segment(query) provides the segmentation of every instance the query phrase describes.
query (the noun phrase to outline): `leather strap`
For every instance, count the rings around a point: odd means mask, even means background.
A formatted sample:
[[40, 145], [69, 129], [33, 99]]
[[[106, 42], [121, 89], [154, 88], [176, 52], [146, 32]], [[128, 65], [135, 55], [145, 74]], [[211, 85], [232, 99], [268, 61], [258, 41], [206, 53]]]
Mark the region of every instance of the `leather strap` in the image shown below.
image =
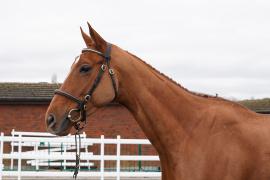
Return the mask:
[[[86, 104], [87, 102], [90, 98], [100, 82], [105, 71], [107, 65], [110, 77], [112, 81], [112, 84], [114, 89], [115, 95], [114, 100], [117, 96], [117, 90], [115, 78], [113, 69], [111, 69], [110, 65], [111, 55], [110, 57], [112, 44], [108, 43], [107, 42], [107, 46], [105, 54], [102, 53], [93, 49], [87, 48], [82, 50], [82, 54], [84, 52], [92, 52], [96, 53], [104, 58], [104, 64], [102, 64], [100, 68], [97, 76], [95, 79], [93, 84], [87, 94], [85, 95], [84, 100], [80, 100], [80, 99], [62, 90], [58, 89], [55, 90], [55, 94], [63, 96], [77, 103], [78, 105], [78, 109], [71, 109], [68, 116], [69, 120], [75, 123], [74, 126], [76, 130], [77, 131], [75, 135], [76, 153], [76, 163], [73, 178], [77, 179], [78, 169], [79, 171], [80, 155], [80, 149], [81, 145], [80, 132], [84, 127], [86, 124]], [[72, 119], [71, 111], [72, 112], [74, 111], [78, 111], [81, 115], [79, 119], [73, 120]], [[77, 135], [79, 138], [79, 149], [77, 146]], [[79, 123], [84, 122], [83, 126]]]
[[81, 121], [85, 121], [86, 119], [85, 114], [86, 114], [85, 110], [85, 106], [87, 102], [91, 97], [93, 93], [99, 84], [105, 71], [106, 71], [106, 65], [108, 68], [108, 70], [112, 83], [115, 94], [114, 100], [116, 98], [117, 98], [118, 93], [117, 92], [117, 88], [113, 69], [111, 69], [110, 65], [111, 55], [110, 57], [111, 51], [111, 47], [113, 46], [109, 43], [107, 43], [107, 47], [104, 55], [103, 53], [102, 53], [96, 50], [88, 48], [83, 49], [82, 52], [92, 52], [96, 53], [104, 58], [104, 64], [102, 64], [99, 70], [98, 74], [93, 83], [90, 89], [86, 95], [84, 100], [80, 100], [80, 99], [62, 90], [58, 89], [55, 90], [55, 94], [57, 94], [65, 97], [77, 103], [78, 105], [78, 111], [82, 111], [81, 112], [83, 115]]
[[110, 58], [111, 50], [111, 44], [107, 43], [107, 48], [105, 53], [105, 57], [106, 63], [108, 67], [109, 74], [111, 79], [115, 94], [114, 100], [115, 100], [118, 94], [117, 91], [116, 83], [114, 75], [114, 72], [112, 68], [111, 70], [110, 64], [111, 56]]
[[70, 99], [70, 100], [74, 101], [79, 104], [82, 104], [84, 102], [79, 99], [64, 91], [57, 89], [56, 89], [54, 93], [65, 97]]

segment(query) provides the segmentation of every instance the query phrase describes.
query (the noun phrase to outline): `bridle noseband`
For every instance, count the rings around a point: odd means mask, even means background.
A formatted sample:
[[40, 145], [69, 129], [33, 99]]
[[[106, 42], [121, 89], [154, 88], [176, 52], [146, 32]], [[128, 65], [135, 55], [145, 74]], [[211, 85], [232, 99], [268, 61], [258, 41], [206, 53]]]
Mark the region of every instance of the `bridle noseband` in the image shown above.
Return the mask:
[[[86, 48], [82, 50], [82, 53], [87, 52], [92, 52], [97, 54], [102, 57], [104, 61], [99, 70], [97, 77], [96, 77], [92, 86], [88, 92], [84, 97], [83, 100], [72, 95], [62, 90], [58, 89], [55, 90], [55, 94], [63, 96], [77, 103], [78, 104], [77, 108], [71, 109], [68, 114], [67, 119], [68, 119], [73, 123], [76, 130], [75, 138], [76, 154], [76, 164], [75, 166], [73, 178], [77, 179], [78, 169], [79, 171], [80, 153], [81, 141], [80, 136], [80, 132], [84, 127], [86, 123], [86, 113], [87, 103], [91, 98], [93, 93], [97, 87], [101, 80], [103, 75], [107, 68], [108, 68], [108, 72], [112, 81], [113, 88], [115, 93], [114, 100], [117, 96], [117, 88], [113, 69], [110, 67], [111, 53], [111, 49], [112, 45], [109, 43], [107, 43], [107, 47], [104, 55], [101, 51], [98, 51], [90, 48]], [[77, 112], [79, 113], [79, 117], [75, 118], [71, 115]], [[79, 148], [78, 150], [77, 141], [77, 136], [79, 136]], [[79, 123], [83, 122], [84, 124], [82, 125]]]
[[[92, 86], [86, 95], [85, 95], [83, 100], [80, 99], [62, 90], [58, 89], [55, 90], [55, 94], [63, 96], [77, 103], [78, 104], [77, 108], [71, 109], [68, 114], [67, 118], [72, 122], [78, 124], [76, 123], [85, 122], [86, 120], [86, 113], [87, 103], [91, 98], [93, 93], [97, 87], [101, 80], [103, 75], [107, 68], [108, 68], [108, 72], [112, 81], [112, 83], [115, 95], [114, 100], [117, 96], [117, 90], [116, 83], [113, 70], [110, 66], [110, 62], [111, 58], [110, 53], [111, 55], [111, 49], [112, 45], [109, 43], [107, 43], [107, 47], [104, 55], [101, 51], [98, 51], [90, 48], [86, 48], [82, 50], [82, 53], [87, 52], [92, 52], [97, 54], [103, 58], [104, 62], [101, 66], [99, 70], [98, 74]], [[80, 113], [79, 114], [79, 117], [75, 118], [71, 115], [76, 112]]]

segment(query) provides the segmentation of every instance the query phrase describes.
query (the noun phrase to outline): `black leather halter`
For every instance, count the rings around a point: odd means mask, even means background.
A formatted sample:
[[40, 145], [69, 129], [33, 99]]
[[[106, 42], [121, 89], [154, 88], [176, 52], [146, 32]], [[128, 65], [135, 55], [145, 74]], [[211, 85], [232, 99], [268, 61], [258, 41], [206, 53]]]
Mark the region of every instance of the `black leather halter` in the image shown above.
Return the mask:
[[[105, 53], [105, 54], [96, 50], [90, 48], [86, 48], [82, 50], [82, 53], [87, 52], [92, 52], [97, 54], [101, 56], [104, 61], [100, 68], [100, 69], [96, 78], [92, 86], [86, 95], [85, 95], [83, 100], [80, 99], [64, 91], [59, 89], [55, 90], [55, 94], [63, 96], [77, 103], [78, 104], [77, 108], [69, 110], [68, 117], [67, 117], [71, 122], [75, 123], [75, 129], [80, 128], [80, 126], [78, 126], [80, 122], [85, 122], [86, 120], [86, 107], [87, 103], [91, 98], [93, 93], [97, 87], [101, 80], [103, 75], [107, 68], [108, 68], [108, 72], [112, 81], [113, 88], [115, 93], [115, 95], [114, 100], [117, 96], [117, 90], [116, 83], [113, 70], [110, 66], [110, 62], [111, 58], [110, 53], [111, 55], [111, 49], [112, 45], [109, 43], [107, 43], [107, 47]], [[73, 113], [79, 113], [79, 116], [76, 118], [73, 117]]]
[[[86, 95], [85, 95], [83, 100], [72, 95], [64, 91], [59, 89], [55, 90], [55, 94], [63, 96], [77, 103], [78, 104], [77, 108], [73, 109], [70, 110], [67, 117], [70, 121], [74, 123], [74, 126], [77, 131], [76, 132], [75, 136], [76, 156], [76, 162], [73, 176], [76, 180], [78, 174], [80, 159], [80, 151], [81, 143], [80, 132], [84, 127], [86, 123], [86, 113], [87, 103], [91, 98], [93, 93], [97, 87], [101, 80], [103, 75], [107, 68], [108, 68], [108, 72], [112, 81], [112, 84], [114, 89], [115, 95], [114, 100], [117, 96], [117, 90], [116, 83], [113, 70], [110, 66], [111, 55], [111, 49], [112, 45], [108, 42], [105, 54], [96, 50], [90, 48], [86, 48], [82, 50], [82, 53], [87, 52], [92, 52], [97, 54], [101, 56], [104, 61], [100, 68], [100, 69], [96, 78], [92, 86]], [[73, 113], [79, 113], [79, 117], [78, 118], [74, 118], [72, 114]], [[77, 135], [79, 138], [79, 147], [78, 149], [77, 142]], [[83, 126], [79, 123], [84, 122]]]

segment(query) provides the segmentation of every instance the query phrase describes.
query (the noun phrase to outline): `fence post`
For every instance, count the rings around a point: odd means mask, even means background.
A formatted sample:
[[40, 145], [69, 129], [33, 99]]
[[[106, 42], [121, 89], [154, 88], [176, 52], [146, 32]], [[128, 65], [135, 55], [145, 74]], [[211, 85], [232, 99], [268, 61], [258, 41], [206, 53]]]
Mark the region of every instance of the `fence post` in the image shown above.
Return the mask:
[[[88, 144], [86, 143], [85, 145], [84, 143], [85, 153], [88, 154]], [[88, 158], [87, 161], [86, 161], [88, 165], [88, 170], [90, 170], [90, 162]], [[83, 134], [84, 139], [87, 139], [86, 133], [84, 131]]]
[[[39, 161], [37, 157], [36, 156], [35, 163], [36, 167], [36, 171], [39, 170]], [[35, 154], [39, 153], [38, 152], [38, 142], [35, 142], [35, 147], [34, 151], [35, 149]]]
[[117, 162], [116, 163], [117, 165], [116, 166], [117, 180], [120, 180], [120, 173], [121, 167], [120, 169], [121, 164], [120, 161], [121, 149], [120, 138], [121, 138], [119, 134], [117, 137], [117, 155], [116, 153], [117, 157]]
[[21, 180], [21, 162], [22, 148], [22, 136], [23, 135], [19, 134], [19, 144], [18, 151], [19, 155], [18, 162], [18, 180]]
[[[13, 139], [15, 132], [15, 131], [13, 128], [11, 134], [12, 135], [11, 148], [11, 152], [13, 155], [14, 151], [14, 143]], [[14, 160], [12, 156], [11, 160], [10, 169], [13, 169], [14, 167], [14, 162], [13, 164]]]
[[[69, 143], [64, 143], [64, 154], [63, 152], [64, 158], [66, 155], [67, 148], [66, 148], [68, 144]], [[64, 160], [64, 170], [66, 170], [66, 159], [65, 157]]]
[[100, 147], [101, 145], [100, 149], [101, 147], [100, 151], [100, 155], [101, 159], [100, 162], [100, 166], [101, 180], [104, 180], [104, 135], [101, 135], [101, 142]]
[[61, 149], [60, 151], [62, 156], [61, 155], [60, 167], [61, 165], [61, 170], [63, 170], [63, 142], [61, 142], [61, 147], [60, 145]]
[[4, 150], [3, 152], [4, 146], [4, 138], [3, 140], [4, 136], [4, 133], [2, 132], [1, 131], [0, 142], [1, 140], [0, 145], [0, 180], [2, 180], [2, 176], [3, 172], [2, 174], [3, 170], [3, 154]]
[[[138, 155], [141, 156], [142, 154], [142, 146], [140, 143], [138, 146]], [[140, 172], [142, 169], [142, 162], [140, 159], [138, 162], [138, 168]]]
[[[85, 153], [88, 154], [88, 146], [89, 145], [85, 144]], [[88, 167], [87, 165], [89, 171], [90, 169], [90, 162], [88, 158], [87, 161]]]
[[[48, 142], [48, 155], [50, 155], [50, 142]], [[48, 167], [50, 167], [50, 157], [48, 160]]]

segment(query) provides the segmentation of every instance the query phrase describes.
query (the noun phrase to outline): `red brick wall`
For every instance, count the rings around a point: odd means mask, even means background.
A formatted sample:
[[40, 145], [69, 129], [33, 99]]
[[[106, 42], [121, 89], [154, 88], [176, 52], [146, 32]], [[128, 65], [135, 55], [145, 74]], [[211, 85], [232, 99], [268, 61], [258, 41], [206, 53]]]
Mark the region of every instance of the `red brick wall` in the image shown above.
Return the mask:
[[47, 105], [0, 105], [0, 132], [4, 132], [6, 134], [10, 134], [11, 130], [14, 129], [18, 131], [45, 131], [44, 116], [46, 111]]
[[117, 105], [115, 106], [111, 106], [103, 108], [97, 111], [92, 117], [88, 118], [88, 121], [86, 129], [87, 135], [88, 135], [92, 137], [99, 137], [103, 134], [107, 137], [115, 137], [120, 134], [122, 138], [146, 138], [143, 132], [135, 120], [132, 115], [126, 108], [122, 106]]
[[[131, 114], [127, 109], [122, 106], [118, 105], [114, 105], [102, 108], [95, 113], [94, 115], [87, 119], [87, 124], [84, 130], [88, 137], [98, 138], [101, 135], [105, 135], [106, 138], [114, 138], [119, 135], [123, 138], [146, 138], [144, 134], [135, 120]], [[46, 131], [44, 121], [45, 115], [48, 105], [0, 105], [0, 132], [4, 132], [8, 136], [13, 128], [17, 131], [44, 132]], [[152, 146], [147, 145], [142, 147], [142, 154], [145, 155], [153, 154], [157, 154], [155, 150]], [[131, 153], [130, 151], [137, 154], [138, 148], [137, 146], [121, 151], [122, 152]], [[95, 153], [99, 153], [98, 148], [92, 147], [91, 151]], [[5, 152], [9, 152], [11, 147], [7, 146], [6, 145]], [[159, 165], [157, 161], [157, 163], [152, 165]], [[113, 150], [114, 148], [106, 147]], [[7, 164], [10, 162], [6, 162]]]
[[[106, 107], [99, 110], [92, 116], [87, 120], [88, 122], [86, 127], [84, 130], [89, 137], [99, 137], [103, 134], [106, 137], [115, 137], [120, 134], [122, 138], [145, 138], [144, 134], [133, 117], [126, 108], [118, 105], [114, 105], [112, 106]], [[10, 133], [12, 129], [19, 131], [46, 131], [44, 121], [45, 114], [47, 109], [48, 105], [0, 105], [0, 132], [4, 132], [6, 134]]]

